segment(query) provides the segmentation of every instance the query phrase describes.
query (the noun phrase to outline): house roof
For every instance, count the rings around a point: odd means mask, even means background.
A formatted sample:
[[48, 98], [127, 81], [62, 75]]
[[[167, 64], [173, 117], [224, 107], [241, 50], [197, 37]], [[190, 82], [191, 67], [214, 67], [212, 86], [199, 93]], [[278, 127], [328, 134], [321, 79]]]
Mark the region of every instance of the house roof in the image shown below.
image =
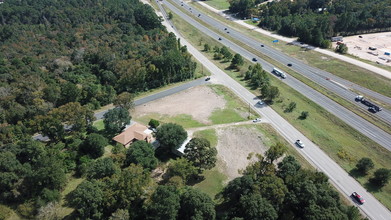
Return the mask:
[[128, 127], [121, 133], [113, 138], [115, 141], [124, 145], [128, 144], [128, 143], [134, 139], [140, 140], [144, 140], [145, 138], [151, 134], [152, 133], [148, 131], [150, 130], [145, 126], [137, 123], [133, 123]]

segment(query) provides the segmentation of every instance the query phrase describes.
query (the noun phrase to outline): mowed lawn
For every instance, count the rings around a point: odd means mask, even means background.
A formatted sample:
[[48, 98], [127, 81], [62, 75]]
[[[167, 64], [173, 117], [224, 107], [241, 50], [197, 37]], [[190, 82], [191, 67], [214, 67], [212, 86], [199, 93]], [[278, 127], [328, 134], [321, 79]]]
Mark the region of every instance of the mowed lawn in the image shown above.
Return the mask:
[[216, 9], [220, 10], [224, 10], [228, 9], [230, 5], [228, 1], [226, 0], [208, 0], [203, 2], [211, 6]]

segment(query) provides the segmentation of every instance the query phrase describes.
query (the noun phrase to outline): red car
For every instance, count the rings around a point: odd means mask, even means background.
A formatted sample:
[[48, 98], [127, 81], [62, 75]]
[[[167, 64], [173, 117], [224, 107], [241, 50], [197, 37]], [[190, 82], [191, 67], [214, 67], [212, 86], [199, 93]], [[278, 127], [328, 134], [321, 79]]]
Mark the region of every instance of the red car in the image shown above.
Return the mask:
[[352, 193], [353, 198], [357, 200], [358, 203], [363, 204], [365, 203], [365, 201], [362, 196], [355, 192]]

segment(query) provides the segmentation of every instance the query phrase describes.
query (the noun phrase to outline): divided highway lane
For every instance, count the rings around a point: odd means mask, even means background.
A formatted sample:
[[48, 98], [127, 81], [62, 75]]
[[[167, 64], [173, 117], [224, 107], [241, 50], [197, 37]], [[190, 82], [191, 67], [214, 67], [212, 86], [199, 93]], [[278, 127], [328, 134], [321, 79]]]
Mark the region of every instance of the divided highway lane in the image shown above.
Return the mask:
[[[368, 107], [354, 101], [357, 94], [337, 84], [339, 83], [347, 87], [353, 88], [366, 96], [373, 97], [391, 106], [391, 98], [372, 91], [368, 89], [336, 76], [330, 73], [310, 66], [279, 51], [267, 46], [262, 47], [258, 41], [242, 33], [229, 28], [224, 30], [227, 26], [206, 15], [205, 15], [186, 4], [182, 3], [178, 0], [172, 0], [176, 3], [193, 14], [203, 21], [225, 33], [228, 31], [230, 36], [240, 41], [248, 46], [257, 50], [271, 58], [285, 65], [289, 63], [293, 64], [291, 68], [314, 82], [344, 98], [346, 100], [367, 111]], [[391, 111], [385, 109], [382, 111], [375, 114], [378, 118], [391, 125]], [[199, 13], [202, 15], [198, 17]], [[330, 79], [332, 80], [325, 80]]]
[[[391, 135], [382, 130], [369, 122], [346, 109], [320, 93], [314, 90], [300, 81], [292, 77], [287, 78], [282, 81], [304, 95], [314, 102], [321, 106], [328, 111], [335, 115], [349, 125], [387, 149], [391, 151]], [[165, 0], [163, 3], [172, 11], [174, 12], [201, 31], [213, 38], [218, 39], [221, 35], [212, 31], [199, 23]], [[246, 58], [251, 60], [255, 55], [242, 48], [229, 40], [223, 38], [220, 42]], [[271, 64], [259, 59], [259, 64], [260, 62], [266, 71], [271, 72], [273, 68]]]
[[[275, 129], [294, 146], [295, 139], [301, 139], [307, 146], [303, 149], [295, 148], [300, 153], [318, 169], [328, 175], [332, 184], [334, 184], [337, 188], [346, 198], [350, 198], [351, 192], [356, 191], [364, 196], [367, 202], [364, 205], [360, 206], [351, 199], [352, 204], [356, 204], [370, 219], [377, 220], [386, 220], [391, 219], [391, 212], [385, 207], [369, 193], [356, 181], [351, 177], [320, 149], [303, 135], [272, 109], [267, 106], [260, 108], [255, 107], [258, 100], [253, 94], [227, 75], [184, 39], [182, 37], [181, 43], [187, 46], [188, 49], [191, 54], [202, 63], [203, 63], [208, 70], [213, 73], [211, 81], [215, 83], [220, 83], [231, 89], [237, 95], [245, 101], [251, 104], [251, 107], [265, 119], [270, 122]], [[168, 30], [174, 32], [179, 37], [181, 36], [165, 22], [162, 23], [167, 26]], [[160, 10], [164, 12], [159, 4]]]

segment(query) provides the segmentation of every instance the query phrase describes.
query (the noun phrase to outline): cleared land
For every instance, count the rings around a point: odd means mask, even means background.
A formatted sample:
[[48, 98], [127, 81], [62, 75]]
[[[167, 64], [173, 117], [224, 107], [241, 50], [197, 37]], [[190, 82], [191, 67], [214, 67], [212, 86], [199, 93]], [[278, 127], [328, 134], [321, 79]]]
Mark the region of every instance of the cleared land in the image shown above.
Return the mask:
[[[186, 128], [190, 137], [203, 137], [209, 140], [218, 150], [218, 157], [217, 166], [213, 169], [204, 173], [205, 180], [195, 185], [195, 187], [209, 194], [213, 198], [223, 187], [227, 182], [240, 175], [238, 171], [245, 168], [251, 161], [246, 158], [251, 153], [264, 153], [269, 147], [277, 142], [281, 142], [288, 145], [282, 137], [267, 124], [255, 123], [247, 119], [248, 113], [248, 106], [240, 100], [227, 89], [225, 87], [217, 85], [211, 86], [198, 86], [164, 98], [159, 100], [153, 101], [143, 106], [137, 106], [132, 113], [132, 118], [146, 124], [152, 118], [157, 119], [163, 122], [174, 122], [180, 124]], [[293, 148], [289, 148], [288, 154], [294, 155], [303, 165], [303, 167], [310, 168], [310, 166]], [[251, 117], [259, 117], [253, 113]]]
[[[343, 42], [347, 45], [349, 54], [356, 56], [363, 59], [369, 60], [376, 63], [384, 65], [391, 66], [391, 55], [390, 57], [391, 49], [391, 32], [383, 32], [381, 33], [365, 34], [346, 37], [343, 38]], [[336, 43], [333, 43], [333, 47], [336, 48]], [[388, 52], [388, 55], [384, 54]]]

